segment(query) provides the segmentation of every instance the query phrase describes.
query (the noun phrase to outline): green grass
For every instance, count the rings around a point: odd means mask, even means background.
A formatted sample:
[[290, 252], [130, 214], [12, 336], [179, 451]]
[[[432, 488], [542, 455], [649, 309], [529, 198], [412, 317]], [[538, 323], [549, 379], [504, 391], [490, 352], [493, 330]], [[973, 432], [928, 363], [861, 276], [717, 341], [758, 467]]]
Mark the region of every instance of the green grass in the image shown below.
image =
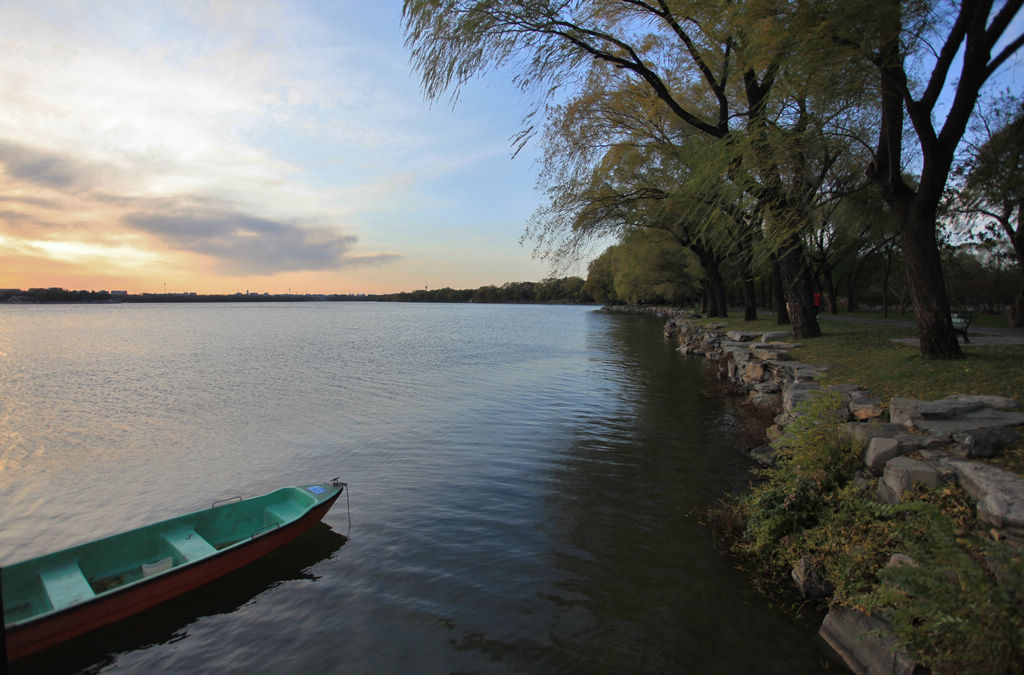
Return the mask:
[[[891, 342], [892, 338], [916, 338], [916, 328], [843, 322], [822, 321], [823, 336], [799, 342], [801, 346], [791, 351], [792, 358], [803, 362], [832, 366], [822, 379], [827, 384], [858, 384], [886, 401], [895, 396], [933, 400], [954, 394], [990, 394], [1011, 397], [1024, 403], [1024, 346], [964, 346], [965, 359], [950, 361], [924, 359], [916, 345], [907, 345]], [[705, 319], [703, 323], [727, 323], [730, 330], [757, 331], [784, 330], [789, 327], [779, 327], [772, 317], [746, 323], [740, 318], [725, 319]], [[857, 317], [876, 318], [873, 313], [857, 313]]]

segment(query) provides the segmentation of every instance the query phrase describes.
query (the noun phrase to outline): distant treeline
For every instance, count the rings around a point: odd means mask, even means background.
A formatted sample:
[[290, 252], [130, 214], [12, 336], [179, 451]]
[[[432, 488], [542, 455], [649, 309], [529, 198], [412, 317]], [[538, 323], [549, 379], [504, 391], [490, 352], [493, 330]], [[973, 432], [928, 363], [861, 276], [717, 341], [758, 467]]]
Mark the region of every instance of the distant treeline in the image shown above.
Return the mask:
[[584, 280], [579, 277], [547, 278], [540, 282], [510, 282], [500, 286], [489, 285], [474, 289], [463, 289], [459, 290], [446, 287], [432, 290], [422, 290], [377, 296], [377, 300], [405, 302], [429, 302], [452, 303], [468, 302], [485, 303], [531, 303], [554, 304], [592, 304], [596, 302], [593, 296], [584, 290]]
[[266, 294], [246, 293], [224, 294], [170, 293], [144, 293], [140, 294], [114, 293], [104, 290], [99, 291], [69, 290], [54, 288], [49, 289], [13, 290], [0, 291], [0, 303], [173, 303], [240, 302], [297, 302], [320, 301], [372, 301], [380, 298], [374, 295], [338, 294], [325, 295], [319, 294]]
[[69, 290], [57, 288], [20, 290], [16, 289], [0, 290], [0, 303], [172, 303], [205, 302], [279, 302], [348, 301], [436, 302], [445, 303], [461, 302], [506, 303], [592, 304], [596, 301], [589, 293], [583, 290], [584, 280], [578, 277], [548, 278], [540, 282], [510, 282], [499, 287], [491, 285], [473, 289], [458, 290], [446, 288], [389, 294], [267, 294], [245, 293], [208, 295], [192, 293], [153, 293], [129, 294], [124, 292]]

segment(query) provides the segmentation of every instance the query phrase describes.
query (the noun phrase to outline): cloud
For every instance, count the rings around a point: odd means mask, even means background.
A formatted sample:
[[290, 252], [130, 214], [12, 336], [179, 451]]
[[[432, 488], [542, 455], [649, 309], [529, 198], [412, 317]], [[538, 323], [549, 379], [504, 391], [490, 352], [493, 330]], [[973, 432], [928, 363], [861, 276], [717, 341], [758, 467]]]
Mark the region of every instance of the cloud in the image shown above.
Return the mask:
[[0, 161], [4, 166], [7, 174], [13, 178], [26, 181], [39, 186], [62, 190], [72, 189], [83, 186], [89, 182], [88, 177], [92, 172], [82, 163], [55, 153], [0, 139]]
[[[402, 257], [396, 254], [358, 252], [356, 235], [310, 226], [307, 219], [297, 215], [285, 218], [264, 214], [257, 216], [227, 200], [189, 191], [166, 197], [134, 193], [125, 172], [104, 163], [0, 139], [0, 166], [7, 177], [6, 189], [23, 193], [28, 185], [38, 194], [54, 195], [54, 200], [40, 197], [7, 197], [0, 200], [6, 208], [0, 208], [0, 229], [25, 239], [26, 250], [57, 258], [66, 255], [61, 246], [70, 246], [79, 255], [92, 254], [105, 239], [118, 243], [126, 229], [151, 236], [169, 249], [203, 255], [214, 260], [215, 271], [230, 276], [271, 275], [283, 272], [334, 270], [361, 265], [389, 263]], [[78, 224], [67, 215], [77, 210], [87, 214], [104, 214], [105, 222], [97, 228], [94, 217]], [[321, 224], [327, 217], [319, 214], [312, 222]], [[45, 216], [63, 219], [60, 226]]]
[[216, 258], [219, 272], [230, 275], [276, 274], [289, 271], [328, 270], [371, 263], [381, 263], [399, 259], [398, 255], [385, 253], [357, 255], [352, 252], [358, 238], [351, 235], [312, 231], [292, 224], [225, 210], [197, 210], [174, 213], [131, 213], [123, 219], [126, 224], [154, 236], [169, 247]]

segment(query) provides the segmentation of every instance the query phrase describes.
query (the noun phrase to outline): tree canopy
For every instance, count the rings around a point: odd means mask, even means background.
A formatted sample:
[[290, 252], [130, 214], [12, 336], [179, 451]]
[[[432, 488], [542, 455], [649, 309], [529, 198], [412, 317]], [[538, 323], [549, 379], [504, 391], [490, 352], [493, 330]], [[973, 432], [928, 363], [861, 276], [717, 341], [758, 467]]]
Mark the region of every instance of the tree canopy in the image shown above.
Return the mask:
[[[537, 98], [514, 142], [523, 144], [543, 130], [544, 159], [540, 182], [549, 200], [535, 215], [527, 233], [538, 243], [538, 253], [556, 258], [572, 255], [588, 243], [608, 237], [624, 242], [643, 230], [690, 250], [702, 264], [708, 294], [723, 263], [742, 278], [748, 319], [752, 315], [755, 280], [774, 277], [781, 288], [780, 320], [791, 319], [796, 337], [819, 335], [812, 295], [814, 284], [827, 287], [837, 263], [829, 249], [839, 204], [871, 180], [896, 220], [924, 354], [939, 357], [959, 356], [939, 257], [937, 207], [957, 148], [984, 84], [1024, 41], [1004, 35], [1024, 0], [949, 2], [921, 0], [745, 0], [405, 0], [403, 10], [408, 46], [428, 97], [457, 96], [467, 80], [498, 68], [510, 68], [518, 85]], [[916, 141], [916, 152], [908, 155], [909, 140]], [[917, 179], [905, 177], [919, 167]]]

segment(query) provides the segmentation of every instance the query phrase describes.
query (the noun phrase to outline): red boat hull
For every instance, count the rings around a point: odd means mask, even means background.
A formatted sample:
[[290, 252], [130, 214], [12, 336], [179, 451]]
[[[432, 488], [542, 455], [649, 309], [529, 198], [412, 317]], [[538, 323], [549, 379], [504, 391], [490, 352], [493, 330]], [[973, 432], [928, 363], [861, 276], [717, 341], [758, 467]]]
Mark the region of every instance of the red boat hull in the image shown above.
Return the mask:
[[137, 614], [206, 584], [249, 564], [297, 538], [321, 520], [340, 495], [340, 491], [331, 498], [321, 503], [297, 520], [253, 538], [248, 542], [158, 576], [144, 583], [134, 585], [119, 592], [114, 592], [24, 625], [6, 628], [7, 659], [12, 662], [91, 631]]

